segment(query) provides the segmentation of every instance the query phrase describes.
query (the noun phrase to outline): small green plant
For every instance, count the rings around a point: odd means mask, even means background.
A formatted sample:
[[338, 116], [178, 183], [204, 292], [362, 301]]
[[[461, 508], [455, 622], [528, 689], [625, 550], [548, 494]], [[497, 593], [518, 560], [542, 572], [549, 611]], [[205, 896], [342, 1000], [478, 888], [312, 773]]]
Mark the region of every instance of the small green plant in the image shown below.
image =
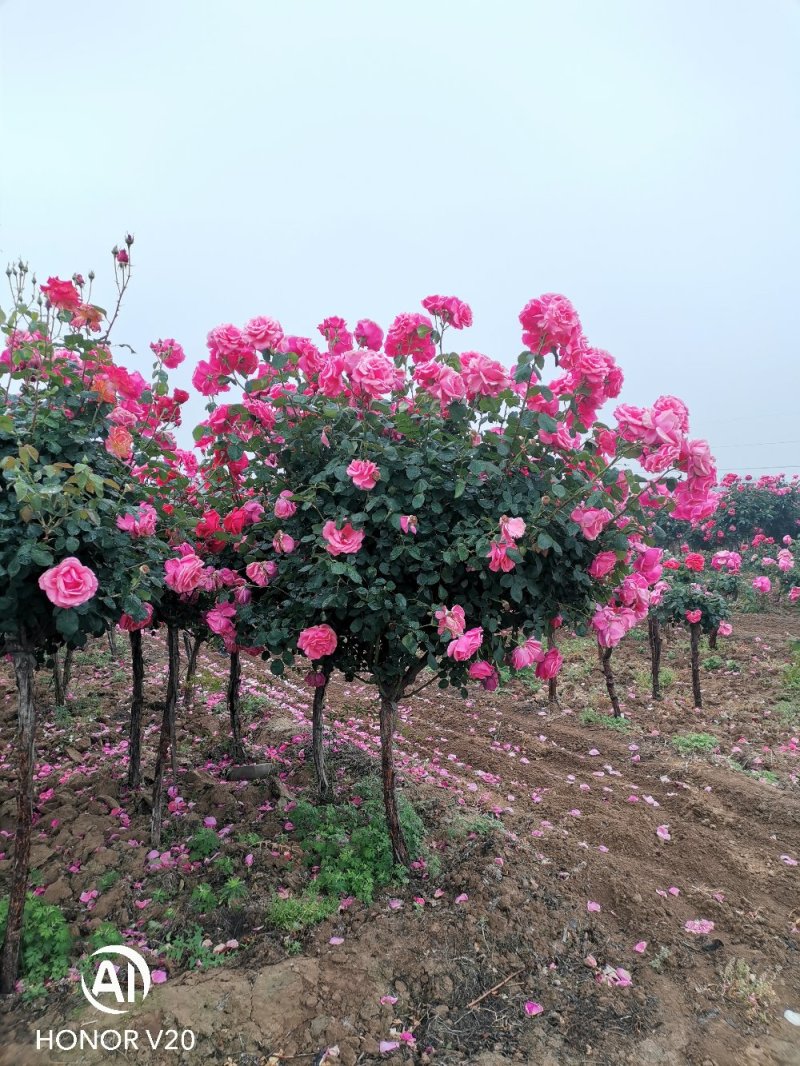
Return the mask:
[[722, 669], [725, 665], [725, 661], [719, 655], [713, 654], [704, 659], [702, 662], [703, 667], [708, 670], [715, 670]]
[[166, 888], [158, 887], [152, 890], [151, 897], [152, 901], [157, 904], [162, 904], [166, 902], [170, 899], [171, 895]]
[[56, 726], [63, 728], [69, 727], [73, 721], [71, 712], [68, 706], [63, 704], [55, 707], [55, 711], [54, 718]]
[[302, 943], [298, 940], [288, 937], [284, 939], [284, 946], [286, 951], [289, 956], [298, 956], [302, 951]]
[[269, 702], [266, 698], [250, 693], [242, 696], [240, 700], [240, 707], [242, 714], [253, 717], [264, 714], [269, 706]]
[[[379, 782], [367, 779], [353, 789], [363, 800], [359, 807], [350, 804], [315, 806], [302, 800], [292, 814], [296, 839], [302, 844], [306, 865], [321, 868], [314, 884], [321, 893], [339, 898], [344, 895], [354, 895], [367, 904], [372, 901], [375, 890], [394, 881], [406, 881], [407, 871], [394, 863], [384, 815]], [[419, 855], [424, 831], [422, 821], [405, 796], [401, 795], [397, 798], [399, 819], [412, 859]]]
[[614, 717], [613, 715], [597, 712], [590, 707], [580, 713], [580, 720], [583, 725], [600, 725], [618, 732], [628, 734], [631, 730], [629, 721], [621, 717]]
[[780, 780], [779, 776], [773, 771], [766, 769], [754, 769], [748, 772], [758, 780], [771, 784], [778, 784]]
[[119, 871], [115, 870], [109, 870], [100, 877], [97, 883], [98, 889], [102, 892], [104, 892], [111, 888], [119, 879], [121, 875]]
[[188, 841], [189, 856], [192, 861], [204, 861], [220, 850], [221, 842], [217, 833], [212, 828], [202, 827], [194, 832]]
[[795, 700], [783, 700], [779, 701], [775, 708], [775, 714], [783, 724], [791, 728], [800, 723], [800, 699]]
[[783, 687], [786, 692], [793, 695], [800, 695], [800, 654], [795, 652], [793, 661], [785, 668], [783, 676]]
[[274, 895], [265, 915], [272, 926], [290, 933], [297, 933], [308, 927], [319, 923], [338, 910], [338, 900], [330, 897], [321, 897], [313, 889], [309, 889], [299, 897], [282, 898]]
[[710, 754], [718, 747], [719, 741], [715, 736], [705, 733], [689, 733], [675, 736], [672, 740], [673, 747], [682, 755], [705, 754]]
[[219, 872], [222, 876], [227, 877], [233, 876], [234, 870], [233, 861], [230, 856], [221, 855], [214, 859], [213, 864], [214, 869]]
[[669, 668], [664, 668], [659, 671], [659, 681], [662, 688], [667, 689], [673, 685], [675, 681], [675, 672]]
[[205, 935], [200, 925], [195, 925], [189, 932], [179, 935], [168, 941], [163, 950], [167, 957], [175, 962], [180, 966], [184, 966], [190, 969], [208, 969], [218, 967], [224, 963], [225, 959], [222, 953], [215, 954], [210, 941]]
[[[20, 974], [32, 990], [32, 986], [40, 986], [50, 980], [58, 980], [66, 976], [69, 969], [72, 946], [72, 938], [63, 914], [57, 906], [49, 904], [33, 894], [28, 894], [24, 908], [20, 963]], [[4, 898], [0, 903], [0, 943], [4, 939], [8, 913], [8, 899]]]
[[100, 948], [123, 943], [122, 935], [114, 924], [108, 921], [104, 921], [98, 928], [93, 931], [89, 938], [88, 942], [89, 952], [94, 952]]
[[459, 840], [465, 839], [472, 835], [485, 838], [489, 838], [504, 831], [504, 827], [502, 821], [480, 814], [468, 817], [457, 814], [448, 830], [448, 834], [452, 839]]
[[227, 879], [223, 885], [218, 891], [219, 900], [223, 904], [230, 907], [237, 907], [248, 896], [248, 888], [242, 878], [236, 876], [232, 876]]
[[720, 986], [720, 993], [725, 998], [743, 1005], [759, 1022], [766, 1023], [777, 995], [774, 984], [774, 973], [765, 973], [760, 975], [753, 971], [744, 959], [737, 958], [729, 961], [724, 969]]
[[262, 843], [262, 837], [257, 833], [251, 832], [238, 833], [236, 838], [238, 842], [248, 847], [255, 847]]
[[194, 888], [190, 897], [190, 906], [195, 910], [201, 913], [205, 913], [214, 909], [217, 905], [217, 898], [211, 886], [206, 883], [201, 883]]

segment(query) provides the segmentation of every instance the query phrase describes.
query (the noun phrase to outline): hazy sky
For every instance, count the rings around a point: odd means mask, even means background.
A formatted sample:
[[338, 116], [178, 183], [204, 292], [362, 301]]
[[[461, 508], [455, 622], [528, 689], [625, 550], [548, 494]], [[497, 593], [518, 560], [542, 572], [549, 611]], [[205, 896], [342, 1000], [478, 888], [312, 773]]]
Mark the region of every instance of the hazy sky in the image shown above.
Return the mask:
[[[132, 343], [146, 372], [149, 340], [172, 335], [184, 344], [191, 364], [205, 355], [204, 336], [213, 325], [270, 313], [290, 332], [309, 334], [326, 314], [374, 318], [384, 325], [432, 291], [458, 295], [472, 304], [476, 323], [462, 343], [510, 363], [522, 348], [517, 314], [527, 299], [544, 291], [563, 292], [574, 301], [591, 342], [614, 353], [627, 375], [623, 399], [642, 405], [669, 391], [689, 403], [693, 434], [707, 436], [723, 470], [800, 470], [800, 329], [800, 4], [795, 0], [511, 0], [494, 4], [465, 0], [216, 0], [73, 0], [0, 0], [1, 82], [0, 261], [23, 255], [42, 276], [94, 269], [110, 284], [110, 247], [128, 230], [135, 234], [135, 278], [115, 339]], [[94, 298], [108, 303], [109, 284], [99, 284]]]

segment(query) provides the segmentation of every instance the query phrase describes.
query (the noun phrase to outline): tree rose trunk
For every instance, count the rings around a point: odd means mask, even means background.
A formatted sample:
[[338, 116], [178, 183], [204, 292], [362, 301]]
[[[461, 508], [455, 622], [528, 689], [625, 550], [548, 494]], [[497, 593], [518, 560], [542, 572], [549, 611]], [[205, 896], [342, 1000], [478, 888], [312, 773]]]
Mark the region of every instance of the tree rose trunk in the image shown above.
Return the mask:
[[715, 626], [709, 633], [709, 647], [712, 651], [717, 649], [718, 627]]
[[129, 736], [129, 760], [127, 782], [129, 788], [137, 789], [140, 784], [141, 738], [144, 695], [144, 663], [142, 647], [142, 632], [138, 630], [129, 633], [132, 665], [132, 695]]
[[613, 648], [603, 648], [598, 643], [598, 654], [605, 680], [608, 693], [613, 709], [613, 714], [615, 718], [621, 717], [621, 711], [619, 702], [616, 691], [615, 681], [610, 662]]
[[203, 643], [203, 638], [199, 636], [195, 636], [191, 641], [188, 635], [184, 632], [184, 644], [187, 656], [187, 668], [184, 681], [183, 698], [183, 705], [188, 708], [192, 702], [194, 694], [194, 684], [200, 648]]
[[702, 696], [700, 683], [699, 653], [701, 628], [700, 623], [690, 623], [691, 666], [694, 706], [700, 708], [702, 707]]
[[65, 696], [61, 666], [58, 649], [53, 653], [52, 660], [52, 668], [55, 706], [60, 707], [64, 706], [65, 700]]
[[397, 711], [397, 695], [381, 690], [380, 715], [381, 763], [384, 805], [387, 824], [394, 860], [407, 868], [410, 864], [409, 854], [399, 819], [395, 787], [395, 776], [393, 752], [393, 740], [394, 724]]
[[[151, 825], [151, 841], [153, 848], [160, 845], [163, 819], [164, 777], [166, 763], [169, 758], [175, 732], [175, 718], [178, 690], [179, 660], [179, 634], [176, 626], [168, 624], [167, 628], [168, 672], [168, 682], [157, 755], [153, 791]], [[173, 749], [173, 768], [175, 755]]]
[[18, 693], [17, 759], [18, 763], [17, 818], [13, 865], [11, 873], [6, 931], [0, 963], [0, 994], [7, 995], [13, 993], [17, 977], [24, 911], [28, 883], [33, 812], [36, 713], [34, 699], [35, 656], [30, 651], [14, 651], [12, 655]]
[[331, 671], [329, 667], [321, 669], [326, 679], [324, 684], [314, 689], [312, 709], [312, 751], [319, 797], [321, 802], [327, 803], [331, 801], [333, 793], [332, 785], [327, 775], [324, 756], [323, 739], [324, 706], [327, 687]]
[[660, 667], [662, 648], [662, 639], [658, 620], [652, 613], [648, 618], [648, 634], [651, 656], [652, 695], [654, 699], [661, 699], [660, 680]]
[[241, 665], [239, 651], [230, 654], [230, 663], [227, 693], [227, 700], [233, 744], [232, 752], [234, 761], [240, 763], [245, 762], [245, 752], [242, 738], [240, 712], [240, 693]]

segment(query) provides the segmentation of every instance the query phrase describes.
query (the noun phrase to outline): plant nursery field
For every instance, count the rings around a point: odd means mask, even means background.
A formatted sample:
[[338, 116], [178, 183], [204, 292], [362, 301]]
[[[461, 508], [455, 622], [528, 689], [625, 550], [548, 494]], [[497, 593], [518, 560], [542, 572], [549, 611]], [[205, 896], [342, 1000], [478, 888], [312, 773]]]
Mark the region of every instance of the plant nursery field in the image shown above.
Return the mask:
[[[150, 794], [166, 668], [162, 640], [146, 634], [143, 789], [126, 788], [130, 686], [127, 642], [98, 640], [76, 653], [66, 703], [56, 709], [47, 673], [36, 675], [42, 725], [38, 743], [31, 876], [36, 901], [56, 907], [66, 922], [68, 971], [42, 996], [29, 979], [28, 994], [0, 1001], [3, 1066], [63, 1062], [358, 1063], [691, 1064], [695, 1066], [792, 1066], [800, 1061], [799, 1031], [784, 1019], [785, 1010], [800, 1011], [800, 619], [776, 610], [734, 615], [733, 633], [715, 652], [703, 647], [704, 708], [693, 707], [685, 629], [665, 633], [661, 701], [651, 699], [646, 631], [635, 630], [614, 655], [622, 718], [612, 718], [594, 639], [565, 637], [557, 706], [548, 707], [547, 682], [513, 680], [465, 699], [430, 687], [400, 706], [395, 740], [400, 808], [407, 839], [420, 841], [409, 877], [392, 868], [382, 816], [377, 706], [371, 688], [335, 674], [328, 687], [326, 740], [335, 798], [327, 807], [316, 806], [310, 746], [310, 692], [298, 672], [275, 678], [258, 658], [243, 662], [241, 697], [246, 763], [268, 765], [259, 779], [230, 781], [230, 742], [223, 713], [229, 656], [201, 651], [193, 699], [178, 715], [176, 775], [167, 770], [168, 803], [160, 848], [150, 848]], [[80, 994], [81, 962], [97, 945], [125, 940], [146, 954], [155, 984], [145, 1002], [122, 1020], [100, 1017]], [[106, 1029], [194, 1031], [192, 1051], [46, 1053], [34, 1050], [34, 1032], [99, 1023]], [[14, 750], [16, 703], [12, 671], [4, 667], [0, 682], [0, 893], [9, 873], [16, 815]], [[23, 950], [42, 950], [59, 936], [42, 917], [41, 942], [23, 942]]]

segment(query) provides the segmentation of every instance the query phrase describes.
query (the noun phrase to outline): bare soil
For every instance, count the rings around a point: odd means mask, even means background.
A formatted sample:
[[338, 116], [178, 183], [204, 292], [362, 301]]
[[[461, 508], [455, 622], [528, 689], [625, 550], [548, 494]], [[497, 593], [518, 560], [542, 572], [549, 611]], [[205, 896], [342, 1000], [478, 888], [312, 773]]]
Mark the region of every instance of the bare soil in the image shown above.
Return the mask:
[[[165, 867], [148, 856], [148, 790], [166, 671], [160, 640], [147, 639], [147, 697], [143, 795], [129, 795], [124, 787], [128, 698], [127, 645], [118, 637], [117, 656], [99, 643], [76, 658], [69, 715], [54, 710], [45, 672], [39, 677], [38, 814], [32, 861], [36, 890], [63, 910], [79, 943], [108, 920], [169, 975], [123, 1023], [102, 1017], [85, 1005], [75, 975], [30, 1002], [20, 995], [0, 1003], [0, 1064], [117, 1062], [123, 1055], [35, 1051], [35, 1030], [74, 1028], [192, 1029], [198, 1037], [194, 1052], [139, 1051], [126, 1057], [135, 1063], [312, 1063], [334, 1045], [343, 1064], [378, 1063], [689, 1064], [693, 1066], [799, 1066], [800, 1030], [784, 1019], [784, 1010], [800, 1011], [800, 865], [800, 703], [784, 676], [800, 631], [796, 615], [740, 615], [732, 637], [704, 655], [702, 711], [692, 706], [686, 633], [670, 634], [663, 657], [664, 699], [650, 699], [647, 640], [629, 639], [611, 658], [625, 718], [614, 724], [593, 645], [565, 637], [558, 709], [548, 710], [546, 690], [516, 681], [494, 693], [471, 692], [468, 701], [432, 685], [402, 708], [397, 746], [403, 789], [426, 820], [428, 862], [408, 884], [382, 891], [370, 906], [355, 901], [307, 932], [289, 936], [265, 922], [265, 909], [276, 890], [295, 897], [310, 881], [289, 821], [294, 800], [313, 793], [309, 746], [310, 693], [298, 676], [276, 680], [261, 660], [243, 662], [247, 747], [253, 762], [273, 762], [274, 779], [229, 783], [224, 656], [205, 652], [193, 707], [181, 711], [179, 772], [163, 850], [176, 849]], [[340, 798], [357, 798], [357, 781], [377, 772], [377, 706], [370, 689], [335, 677], [328, 697], [329, 753]], [[181, 858], [178, 848], [209, 816], [227, 828], [224, 851], [247, 884], [247, 899], [200, 916], [188, 906], [192, 887], [216, 875]], [[11, 670], [0, 672], [0, 889], [8, 882], [14, 832], [14, 696]], [[212, 944], [238, 940], [218, 968], [186, 969], [162, 954], [164, 943], [199, 925]], [[709, 751], [694, 751], [686, 735], [712, 735]], [[404, 1031], [415, 1039], [381, 1055], [380, 1041], [396, 1041]], [[685, 924], [699, 919], [714, 922], [706, 935], [686, 931]], [[631, 976], [627, 988], [609, 978], [619, 967]], [[526, 1014], [525, 1003], [542, 1005], [539, 1014]]]

